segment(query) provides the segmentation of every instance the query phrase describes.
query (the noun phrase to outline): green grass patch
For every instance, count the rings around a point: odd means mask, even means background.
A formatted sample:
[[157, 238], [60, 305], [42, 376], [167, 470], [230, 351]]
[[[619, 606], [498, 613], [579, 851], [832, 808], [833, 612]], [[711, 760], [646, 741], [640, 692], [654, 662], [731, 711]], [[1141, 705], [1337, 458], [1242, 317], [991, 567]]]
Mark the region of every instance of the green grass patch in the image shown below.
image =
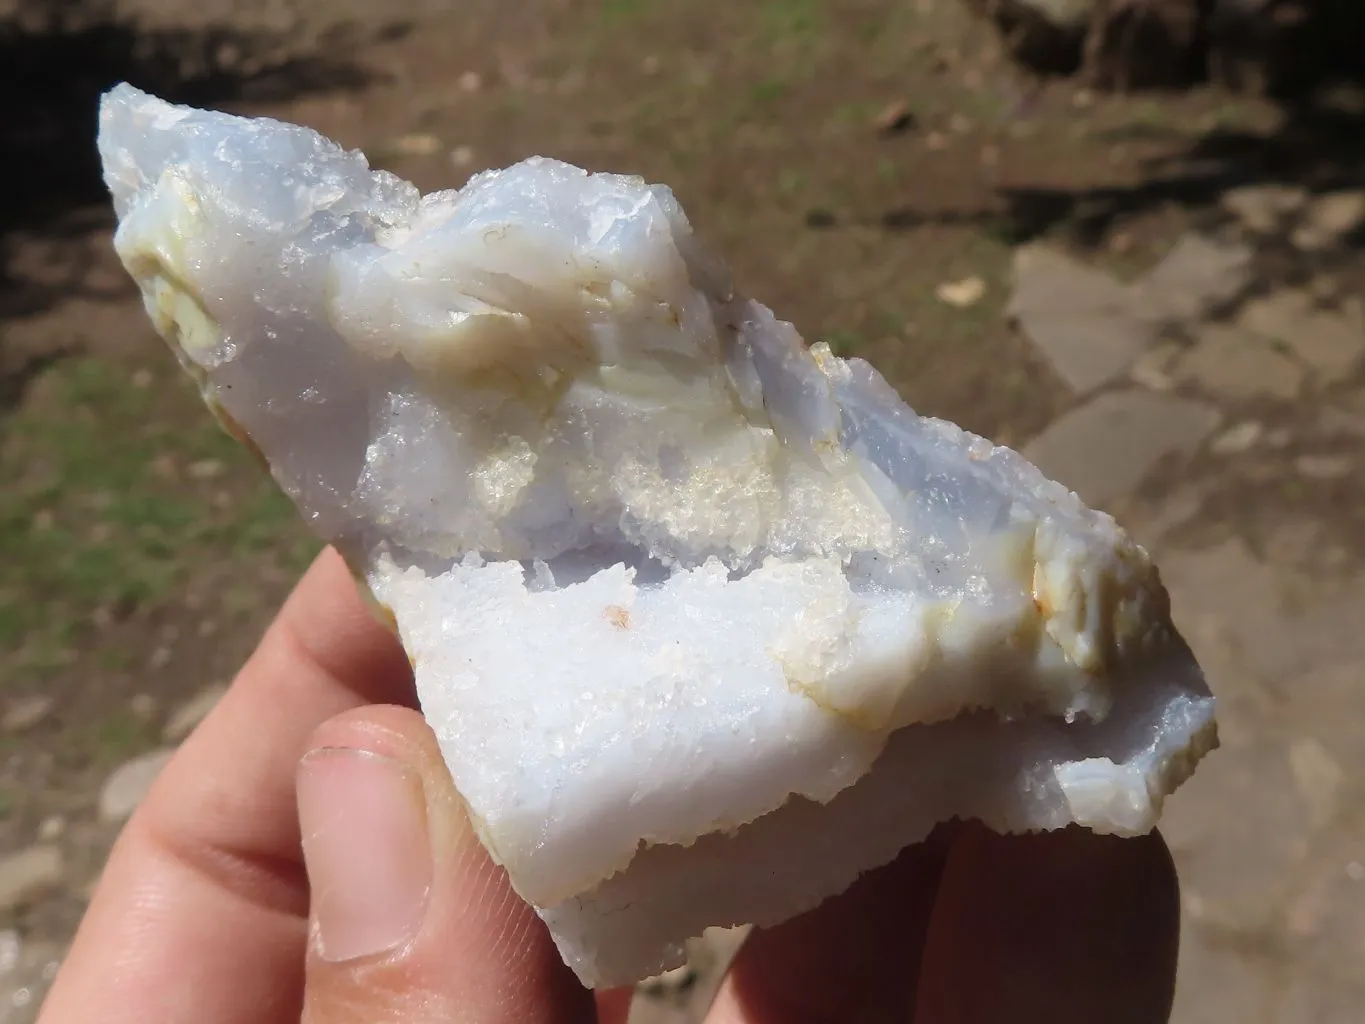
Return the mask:
[[810, 183], [808, 171], [791, 167], [783, 167], [778, 174], [776, 185], [778, 193], [786, 197], [797, 197], [801, 195], [808, 189]]
[[779, 48], [801, 46], [818, 37], [824, 28], [824, 14], [822, 0], [770, 0], [757, 6], [758, 27], [762, 36], [769, 44]]
[[95, 764], [102, 767], [112, 767], [156, 745], [159, 733], [150, 722], [128, 710], [118, 710], [86, 724], [87, 735], [72, 745], [88, 754]]
[[750, 90], [751, 100], [757, 105], [769, 104], [781, 99], [787, 91], [787, 83], [779, 77], [769, 77], [761, 80], [753, 85]]
[[649, 0], [600, 0], [598, 11], [599, 16], [603, 23], [611, 26], [635, 19], [648, 12], [651, 6]]
[[[264, 554], [293, 563], [318, 546], [308, 541], [293, 507], [234, 441], [222, 432], [187, 383], [167, 371], [149, 386], [137, 387], [123, 366], [89, 356], [57, 362], [34, 384], [23, 403], [0, 426], [0, 552], [0, 645], [19, 654], [11, 677], [39, 674], [73, 661], [84, 629], [100, 608], [123, 612], [168, 599], [192, 568]], [[196, 479], [189, 467], [213, 470]]]

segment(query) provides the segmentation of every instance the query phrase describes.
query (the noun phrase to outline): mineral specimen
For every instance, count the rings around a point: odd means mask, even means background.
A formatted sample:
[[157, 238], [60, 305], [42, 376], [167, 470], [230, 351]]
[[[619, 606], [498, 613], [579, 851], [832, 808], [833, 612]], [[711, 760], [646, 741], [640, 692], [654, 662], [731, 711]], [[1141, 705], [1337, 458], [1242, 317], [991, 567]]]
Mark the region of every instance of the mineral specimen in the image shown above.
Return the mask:
[[392, 620], [414, 664], [421, 704], [487, 849], [547, 923], [565, 959], [589, 986], [628, 983], [679, 963], [685, 940], [711, 925], [773, 924], [814, 906], [950, 817], [975, 818], [1008, 832], [1079, 825], [1128, 836], [1152, 829], [1163, 800], [1216, 743], [1213, 697], [1170, 620], [1167, 596], [1146, 553], [1115, 524], [1016, 455], [943, 421], [917, 417], [865, 361], [839, 359], [733, 289], [725, 268], [703, 250], [669, 189], [540, 158], [474, 176], [463, 189], [427, 195], [304, 127], [176, 107], [122, 85], [103, 99], [99, 147], [120, 222], [115, 244], [154, 321], [225, 423], [260, 454], [314, 529], [343, 552]]

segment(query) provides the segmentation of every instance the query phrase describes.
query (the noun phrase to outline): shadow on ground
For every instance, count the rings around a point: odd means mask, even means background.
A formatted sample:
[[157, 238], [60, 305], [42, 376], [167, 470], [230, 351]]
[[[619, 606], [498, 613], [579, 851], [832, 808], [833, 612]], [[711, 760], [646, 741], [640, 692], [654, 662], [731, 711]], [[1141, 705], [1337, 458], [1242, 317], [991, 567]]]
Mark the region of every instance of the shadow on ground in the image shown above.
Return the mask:
[[[67, 297], [99, 298], [110, 286], [91, 283], [91, 264], [99, 255], [84, 241], [90, 232], [112, 226], [94, 145], [99, 94], [123, 80], [177, 101], [199, 104], [278, 101], [314, 91], [359, 88], [369, 75], [349, 60], [297, 54], [282, 37], [244, 31], [224, 25], [195, 30], [145, 29], [116, 15], [109, 0], [20, 0], [0, 26], [0, 185], [0, 321], [41, 312]], [[0, 337], [0, 411], [12, 407], [28, 381], [52, 352], [16, 352]], [[349, 41], [342, 30], [326, 41], [328, 52], [347, 53]], [[406, 27], [396, 24], [385, 31], [400, 35]]]
[[[1106, 187], [1069, 190], [1025, 188], [1005, 191], [1004, 229], [1017, 241], [1026, 241], [1062, 226], [1082, 244], [1098, 244], [1118, 222], [1173, 204], [1195, 211], [1215, 206], [1222, 195], [1237, 187], [1264, 184], [1288, 184], [1316, 192], [1359, 187], [1365, 167], [1365, 94], [1360, 103], [1341, 104], [1316, 100], [1284, 105], [1279, 126], [1268, 133], [1214, 129], [1177, 154], [1149, 165], [1140, 182], [1130, 187]], [[1358, 245], [1365, 237], [1347, 240]]]
[[[1200, 48], [1198, 80], [1250, 87], [1278, 107], [1278, 123], [1266, 132], [1220, 127], [1182, 144], [1186, 131], [1175, 124], [1159, 130], [1148, 126], [1113, 132], [1101, 140], [1117, 144], [1163, 134], [1171, 143], [1166, 156], [1145, 166], [1139, 182], [1122, 186], [1059, 188], [1038, 187], [1002, 189], [997, 209], [929, 214], [909, 207], [885, 212], [882, 225], [893, 230], [913, 229], [927, 223], [976, 223], [993, 229], [1010, 242], [1020, 243], [1060, 229], [1080, 245], [1098, 245], [1118, 223], [1172, 205], [1194, 212], [1213, 207], [1228, 190], [1248, 185], [1283, 184], [1314, 192], [1359, 187], [1365, 167], [1365, 5], [1358, 0], [1270, 0], [1243, 11], [1244, 26], [1209, 27], [1224, 35], [1217, 47], [1207, 37], [1195, 43]], [[1365, 236], [1346, 240], [1359, 246]]]
[[[884, 210], [880, 224], [890, 231], [912, 230], [928, 224], [969, 224], [987, 228], [1011, 244], [1021, 244], [1056, 231], [1085, 247], [1100, 245], [1112, 229], [1127, 220], [1174, 205], [1196, 215], [1216, 208], [1221, 197], [1236, 187], [1271, 184], [1293, 186], [1314, 194], [1358, 187], [1365, 178], [1365, 94], [1343, 103], [1316, 100], [1284, 105], [1279, 125], [1269, 132], [1215, 129], [1167, 156], [1146, 164], [1137, 184], [1074, 188], [1028, 187], [1000, 189], [998, 206], [988, 210], [924, 211], [908, 206]], [[1365, 245], [1365, 231], [1358, 231], [1342, 241], [1356, 249]], [[1113, 141], [1123, 141], [1123, 135], [1115, 132]]]

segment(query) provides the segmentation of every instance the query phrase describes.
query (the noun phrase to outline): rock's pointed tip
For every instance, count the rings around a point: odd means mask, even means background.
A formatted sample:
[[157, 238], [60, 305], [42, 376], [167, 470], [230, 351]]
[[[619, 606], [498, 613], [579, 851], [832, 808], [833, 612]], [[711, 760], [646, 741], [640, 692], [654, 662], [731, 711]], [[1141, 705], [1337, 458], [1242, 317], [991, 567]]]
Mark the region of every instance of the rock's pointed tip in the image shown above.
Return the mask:
[[102, 125], [121, 107], [129, 106], [136, 102], [145, 102], [156, 98], [125, 81], [117, 83], [101, 93], [98, 101], [100, 120]]
[[117, 213], [122, 219], [136, 195], [155, 179], [163, 167], [180, 153], [181, 145], [173, 138], [175, 126], [197, 113], [192, 108], [171, 103], [126, 82], [119, 82], [103, 92], [99, 98], [97, 145], [106, 186], [112, 195]]

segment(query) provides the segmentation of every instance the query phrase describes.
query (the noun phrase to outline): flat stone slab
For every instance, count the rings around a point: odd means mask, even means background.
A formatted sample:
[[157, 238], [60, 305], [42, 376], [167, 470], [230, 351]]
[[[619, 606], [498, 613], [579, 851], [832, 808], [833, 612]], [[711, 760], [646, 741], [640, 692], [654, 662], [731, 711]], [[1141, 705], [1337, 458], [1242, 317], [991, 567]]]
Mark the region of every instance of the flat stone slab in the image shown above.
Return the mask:
[[1072, 390], [1083, 395], [1119, 378], [1147, 351], [1166, 329], [1174, 325], [1197, 323], [1238, 297], [1250, 281], [1252, 252], [1246, 245], [1189, 233], [1143, 278], [1131, 285], [1043, 244], [1025, 245], [1014, 252], [1014, 292], [1005, 312]]
[[1310, 369], [1319, 383], [1330, 386], [1352, 375], [1365, 357], [1365, 331], [1349, 317], [1341, 312], [1319, 309], [1306, 291], [1290, 289], [1276, 292], [1248, 303], [1241, 312], [1238, 322], [1241, 327], [1289, 350]]
[[1137, 357], [1157, 338], [1161, 328], [1158, 320], [1140, 317], [1132, 290], [1120, 281], [1047, 246], [1034, 244], [1016, 250], [1014, 261], [1015, 290], [1005, 312], [1073, 391], [1084, 394], [1124, 374]]
[[1275, 184], [1262, 184], [1238, 187], [1225, 192], [1220, 198], [1220, 205], [1236, 217], [1245, 228], [1257, 234], [1271, 234], [1281, 228], [1289, 217], [1301, 211], [1307, 201], [1308, 195], [1306, 189], [1298, 186]]
[[1326, 193], [1309, 201], [1301, 222], [1292, 234], [1291, 239], [1296, 248], [1309, 252], [1322, 250], [1341, 243], [1365, 224], [1365, 193], [1355, 190]]
[[1174, 376], [1181, 382], [1191, 384], [1216, 397], [1233, 401], [1242, 401], [1260, 398], [1291, 401], [1299, 394], [1305, 375], [1303, 367], [1275, 343], [1261, 336], [1228, 324], [1209, 323], [1200, 330], [1196, 344], [1178, 359]]
[[1172, 454], [1193, 452], [1220, 425], [1221, 415], [1215, 408], [1200, 402], [1137, 388], [1101, 394], [1061, 417], [1025, 446], [1022, 453], [1047, 474], [1080, 494], [1085, 503], [1099, 507], [1133, 492], [1162, 458]]
[[1274, 563], [1237, 537], [1204, 549], [1165, 551], [1160, 558], [1175, 617], [1198, 656], [1218, 699], [1221, 745], [1194, 779], [1168, 802], [1161, 826], [1180, 872], [1183, 915], [1179, 973], [1172, 1024], [1271, 1019], [1279, 1024], [1344, 1024], [1360, 1020], [1365, 992], [1360, 966], [1365, 944], [1365, 784], [1356, 768], [1365, 756], [1365, 690], [1360, 684], [1365, 642], [1358, 625], [1365, 614], [1365, 576], [1324, 581], [1286, 550], [1312, 544], [1317, 533], [1301, 522], [1288, 522], [1262, 544], [1269, 551], [1286, 549]]
[[1239, 242], [1226, 242], [1191, 232], [1182, 236], [1167, 254], [1134, 289], [1149, 315], [1163, 316], [1172, 321], [1198, 321], [1238, 297], [1251, 280], [1253, 252], [1249, 246]]

